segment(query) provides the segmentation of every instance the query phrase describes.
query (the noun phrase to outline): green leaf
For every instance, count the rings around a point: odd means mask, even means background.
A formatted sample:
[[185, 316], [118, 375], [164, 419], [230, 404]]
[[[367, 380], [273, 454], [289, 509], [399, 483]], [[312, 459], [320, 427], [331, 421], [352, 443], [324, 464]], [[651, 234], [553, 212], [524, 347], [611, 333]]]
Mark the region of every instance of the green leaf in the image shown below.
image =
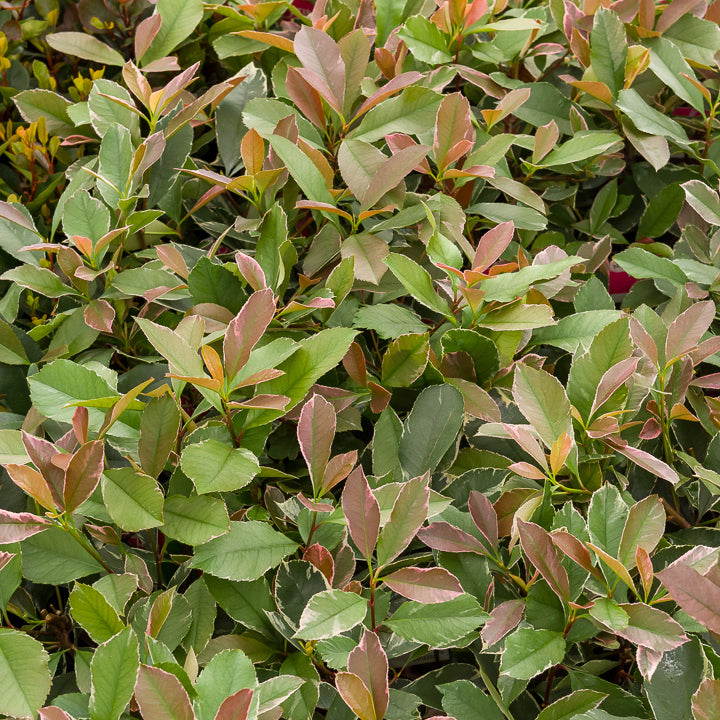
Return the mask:
[[448, 39], [440, 29], [426, 18], [419, 15], [416, 15], [407, 19], [404, 26], [399, 29], [398, 36], [404, 41], [413, 57], [420, 61], [435, 65], [443, 63], [452, 62], [452, 56], [448, 51]]
[[384, 262], [399, 281], [413, 297], [431, 310], [447, 317], [451, 317], [449, 306], [435, 291], [432, 280], [428, 272], [414, 261], [405, 255], [398, 253], [392, 253], [385, 258]]
[[139, 133], [139, 116], [128, 107], [110, 99], [110, 97], [116, 98], [122, 101], [127, 105], [134, 108], [134, 100], [128, 91], [117, 83], [103, 78], [99, 78], [94, 81], [88, 99], [88, 107], [91, 124], [100, 137], [104, 136], [109, 128], [114, 124], [121, 124], [129, 129], [132, 137], [136, 138]]
[[625, 525], [629, 510], [618, 490], [614, 485], [608, 483], [593, 494], [588, 511], [588, 529], [592, 542], [613, 557], [617, 557]]
[[125, 64], [126, 58], [120, 53], [101, 41], [96, 37], [83, 32], [60, 32], [46, 35], [45, 39], [53, 49], [71, 56], [77, 57], [104, 65], [121, 66]]
[[646, 40], [645, 45], [650, 51], [650, 60], [649, 69], [678, 96], [687, 102], [700, 112], [704, 111], [704, 99], [702, 93], [684, 75], [694, 78], [694, 72], [676, 45], [665, 37], [654, 37]]
[[517, 365], [513, 386], [513, 396], [520, 411], [533, 427], [548, 448], [564, 433], [574, 438], [570, 404], [562, 384], [554, 377], [545, 371], [535, 369], [527, 365]]
[[124, 629], [124, 625], [120, 620], [116, 611], [96, 588], [76, 582], [69, 598], [70, 609], [73, 617], [87, 632], [91, 639], [97, 643], [103, 643], [117, 633]]
[[421, 392], [405, 422], [399, 445], [399, 459], [405, 473], [412, 478], [435, 470], [445, 454], [455, 441], [458, 433], [462, 426], [464, 413], [464, 405], [462, 394], [450, 385], [445, 384], [429, 387]]
[[220, 706], [225, 699], [240, 690], [247, 688], [254, 688], [257, 682], [255, 670], [251, 661], [240, 649], [222, 651], [213, 657], [203, 670], [195, 684], [195, 688], [199, 696], [194, 703], [194, 707], [197, 720], [213, 720]]
[[135, 470], [132, 466], [123, 468], [107, 468], [101, 480], [102, 495], [106, 507], [113, 520], [119, 527], [128, 532], [135, 532], [163, 525], [163, 494], [156, 481], [151, 477]]
[[272, 135], [269, 139], [270, 144], [287, 168], [289, 172], [304, 194], [310, 201], [321, 202], [336, 205], [329, 190], [325, 179], [313, 162], [300, 148], [289, 140], [279, 135]]
[[544, 708], [537, 717], [537, 720], [573, 720], [580, 714], [586, 712], [595, 708], [605, 699], [606, 695], [598, 691], [590, 689], [577, 690], [563, 697]]
[[128, 627], [118, 633], [98, 647], [93, 654], [91, 668], [90, 720], [118, 720], [132, 697], [139, 668], [139, 647], [137, 637], [132, 628]]
[[156, 12], [163, 19], [160, 28], [143, 55], [137, 59], [145, 66], [156, 60], [165, 57], [190, 35], [202, 19], [203, 7], [201, 0], [159, 0], [156, 7]]
[[22, 632], [0, 627], [0, 675], [3, 679], [3, 688], [0, 694], [0, 713], [14, 717], [35, 717], [38, 710], [43, 704], [50, 690], [51, 676], [48, 667], [49, 658], [41, 643]]
[[459, 720], [475, 720], [480, 716], [485, 720], [503, 720], [504, 715], [492, 698], [468, 680], [457, 680], [451, 683], [440, 685], [439, 689], [443, 696], [442, 703], [443, 710], [449, 715]]
[[232, 582], [207, 575], [204, 579], [211, 594], [221, 608], [232, 618], [246, 627], [265, 635], [272, 635], [274, 631], [267, 617], [266, 612], [274, 612], [276, 607], [267, 581], [262, 577], [250, 582]]
[[214, 538], [226, 533], [229, 529], [228, 513], [224, 503], [220, 498], [201, 496], [184, 497], [177, 495], [166, 497], [163, 507], [163, 516], [164, 522], [162, 529], [164, 534], [179, 541], [192, 546], [203, 544]]
[[619, 91], [617, 105], [640, 131], [654, 135], [665, 136], [682, 145], [687, 144], [688, 140], [687, 136], [681, 125], [667, 115], [653, 108], [644, 101], [637, 91], [631, 88]]
[[215, 439], [209, 439], [198, 443], [190, 444], [184, 450], [181, 457], [181, 466], [184, 473], [193, 481], [199, 494], [237, 490], [247, 485], [260, 470], [256, 456], [245, 448], [234, 448]]
[[95, 243], [110, 230], [110, 212], [104, 204], [90, 195], [86, 190], [79, 190], [66, 201], [63, 211], [62, 221], [65, 234], [69, 237], [76, 235], [87, 237]]
[[617, 13], [604, 7], [600, 7], [594, 16], [594, 21], [592, 31], [590, 35], [590, 53], [592, 68], [597, 79], [609, 87], [614, 98], [618, 93], [623, 87], [625, 75], [625, 67], [628, 51], [626, 34], [624, 25]]
[[572, 128], [569, 121], [570, 111], [574, 104], [561, 91], [549, 82], [534, 82], [524, 86], [530, 88], [530, 97], [512, 113], [518, 118], [537, 127], [545, 125], [554, 120], [562, 134], [572, 134]]
[[103, 568], [71, 535], [60, 528], [52, 527], [22, 542], [23, 577], [34, 582], [49, 584], [60, 584], [89, 575], [103, 572]]
[[488, 301], [511, 302], [524, 295], [535, 284], [541, 281], [555, 278], [578, 263], [581, 259], [577, 256], [571, 256], [564, 259], [545, 264], [530, 265], [512, 273], [505, 273], [483, 280], [479, 287], [485, 292], [484, 300]]
[[390, 343], [382, 359], [382, 383], [388, 387], [409, 387], [424, 371], [428, 361], [430, 347], [428, 340], [428, 334], [425, 332], [421, 334], [412, 334], [402, 335]]
[[666, 517], [662, 504], [657, 496], [650, 496], [637, 503], [630, 508], [622, 535], [617, 558], [629, 571], [635, 567], [635, 557], [637, 548], [641, 547], [650, 554], [654, 551], [664, 534]]
[[706, 663], [699, 638], [695, 638], [675, 649], [664, 653], [657, 668], [650, 679], [645, 680], [643, 687], [656, 720], [692, 720], [691, 700], [704, 676]]
[[75, 126], [68, 115], [67, 110], [71, 103], [61, 95], [50, 90], [37, 88], [29, 90], [25, 90], [14, 95], [13, 101], [24, 120], [30, 123], [38, 121], [41, 117], [45, 118], [46, 128], [50, 134], [65, 136], [73, 132]]
[[688, 204], [705, 220], [711, 224], [716, 226], [720, 226], [720, 200], [717, 193], [705, 183], [699, 180], [690, 180], [681, 185], [685, 193]]
[[486, 622], [489, 618], [474, 597], [464, 594], [450, 601], [431, 604], [424, 604], [413, 601], [404, 602], [385, 623], [392, 631], [404, 639], [438, 648], [450, 646]]
[[23, 247], [45, 241], [44, 237], [37, 232], [32, 217], [26, 208], [19, 204], [0, 202], [0, 248], [22, 263], [39, 266], [39, 254], [23, 251]]
[[180, 424], [181, 416], [174, 398], [170, 395], [162, 395], [149, 401], [142, 412], [138, 450], [138, 455], [142, 469], [150, 476], [157, 478], [164, 468], [171, 451], [174, 449]]
[[667, 232], [676, 222], [685, 200], [685, 194], [679, 184], [671, 184], [662, 188], [662, 190], [651, 198], [640, 220], [637, 231], [637, 239], [645, 237], [656, 238]]
[[128, 573], [124, 574], [110, 574], [102, 577], [93, 583], [93, 587], [102, 593], [103, 596], [116, 611], [119, 615], [123, 615], [127, 602], [138, 586], [138, 577], [133, 574]]
[[353, 327], [374, 330], [381, 339], [396, 339], [403, 335], [424, 333], [427, 331], [427, 327], [416, 313], [409, 308], [399, 305], [387, 303], [363, 306], [356, 312], [353, 323]]
[[473, 215], [478, 215], [498, 223], [512, 221], [516, 229], [523, 230], [542, 230], [548, 225], [546, 216], [532, 208], [498, 202], [483, 202], [471, 206], [466, 212]]
[[545, 344], [560, 348], [572, 353], [587, 348], [602, 329], [622, 316], [621, 311], [606, 309], [608, 310], [590, 310], [582, 312], [577, 312], [560, 319], [556, 325], [537, 329], [533, 334], [533, 344]]
[[610, 217], [617, 202], [617, 182], [614, 180], [603, 186], [596, 196], [591, 207], [589, 215], [590, 223], [590, 230], [593, 235], [597, 234], [605, 223]]
[[684, 13], [662, 34], [665, 38], [673, 42], [687, 59], [699, 65], [711, 66], [714, 56], [720, 48], [720, 30], [717, 23], [697, 17], [689, 13]]
[[336, 636], [351, 629], [363, 621], [367, 612], [367, 601], [357, 594], [340, 590], [325, 590], [314, 595], [302, 613], [298, 630], [294, 636], [308, 640], [317, 640]]
[[284, 557], [295, 551], [297, 544], [282, 534], [274, 530], [266, 523], [255, 521], [230, 522], [230, 532], [197, 547], [194, 556], [190, 562], [190, 566], [203, 570], [218, 577], [238, 581], [254, 580], [260, 577], [269, 569], [278, 565]]
[[130, 172], [133, 156], [133, 148], [129, 129], [119, 125], [111, 125], [107, 130], [102, 140], [98, 156], [99, 162], [97, 187], [102, 197], [109, 206], [116, 207], [121, 199], [126, 199], [129, 189]]
[[592, 342], [588, 351], [575, 357], [569, 375], [567, 387], [567, 393], [571, 402], [580, 412], [583, 418], [588, 418], [599, 382], [606, 371], [615, 365], [631, 356], [633, 348], [629, 333], [627, 319], [622, 319], [611, 323], [601, 330]]
[[391, 133], [398, 132], [409, 134], [424, 133], [430, 127], [434, 127], [436, 115], [442, 96], [426, 88], [416, 87], [409, 87], [394, 98], [382, 102], [367, 113], [361, 123], [349, 136], [353, 139], [372, 143]]
[[554, 324], [552, 308], [545, 305], [533, 304], [525, 304], [522, 300], [518, 302], [502, 306], [481, 317], [477, 323], [478, 327], [487, 328], [491, 330], [502, 331], [529, 330]]
[[529, 680], [545, 670], [562, 662], [565, 656], [565, 640], [562, 633], [549, 630], [537, 630], [527, 627], [516, 630], [507, 636], [500, 666], [501, 673], [520, 680]]
[[589, 130], [576, 133], [572, 138], [550, 152], [543, 160], [539, 167], [552, 167], [581, 162], [607, 152], [612, 148], [622, 142], [621, 137], [614, 133], [605, 131], [595, 131]]
[[600, 597], [595, 600], [594, 604], [589, 610], [590, 616], [614, 631], [620, 631], [627, 627], [629, 623], [629, 615], [613, 598]]
[[614, 256], [614, 260], [626, 272], [633, 277], [638, 278], [665, 279], [677, 286], [685, 284], [688, 280], [687, 276], [672, 260], [658, 256], [646, 250], [636, 247], [631, 247]]
[[260, 385], [262, 392], [290, 397], [290, 402], [284, 411], [287, 412], [304, 398], [311, 387], [319, 378], [338, 364], [347, 352], [357, 332], [347, 328], [337, 327], [323, 330], [300, 342], [298, 348], [291, 357], [278, 365], [278, 369], [284, 371], [286, 375]]
[[[215, 122], [218, 150], [227, 175], [233, 175], [241, 164], [240, 145], [243, 136], [247, 130], [242, 120], [242, 113], [249, 101], [255, 98], [261, 98], [267, 96], [267, 83], [265, 75], [260, 68], [250, 65], [243, 69], [243, 74], [247, 73], [246, 78], [227, 95], [223, 99], [218, 105], [215, 112]], [[228, 39], [232, 36], [223, 36]]]
[[429, 491], [426, 476], [417, 476], [402, 484], [401, 488], [393, 505], [389, 518], [381, 532], [377, 544], [377, 555], [378, 567], [385, 567], [396, 558], [405, 550], [427, 518], [428, 510]]
[[76, 295], [80, 294], [72, 286], [64, 284], [60, 278], [47, 268], [42, 268], [31, 265], [24, 265], [14, 268], [4, 273], [1, 279], [13, 282], [32, 291], [51, 298], [56, 298], [68, 295]]
[[19, 338], [14, 331], [13, 327], [0, 318], [0, 363], [12, 365], [29, 365], [30, 361], [23, 345]]

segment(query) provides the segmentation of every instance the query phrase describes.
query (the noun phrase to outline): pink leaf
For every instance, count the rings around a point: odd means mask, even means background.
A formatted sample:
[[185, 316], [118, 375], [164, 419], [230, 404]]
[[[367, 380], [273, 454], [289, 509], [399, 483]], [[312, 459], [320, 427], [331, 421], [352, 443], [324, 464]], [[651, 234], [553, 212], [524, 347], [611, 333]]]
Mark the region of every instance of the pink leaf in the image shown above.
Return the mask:
[[692, 712], [695, 720], [714, 720], [717, 716], [717, 710], [720, 705], [720, 680], [709, 679], [705, 679], [700, 685], [697, 691], [692, 697]]
[[115, 318], [115, 310], [113, 306], [105, 300], [104, 299], [93, 300], [84, 308], [84, 318], [87, 325], [101, 332], [112, 332], [112, 325]]
[[358, 198], [361, 203], [361, 208], [366, 209], [373, 206], [388, 192], [398, 185], [425, 157], [430, 148], [424, 145], [417, 145], [401, 149], [383, 162], [371, 180], [369, 185], [362, 198]]
[[136, 59], [140, 61], [159, 31], [162, 23], [162, 17], [158, 14], [153, 14], [138, 24], [135, 32], [134, 45]]
[[443, 171], [453, 160], [449, 159], [448, 155], [452, 149], [462, 142], [468, 141], [471, 147], [475, 137], [475, 131], [472, 125], [470, 103], [461, 93], [457, 92], [445, 96], [442, 101], [437, 112], [433, 146], [435, 163]]
[[[295, 35], [293, 42], [295, 54], [306, 69], [318, 76], [330, 91], [332, 98], [325, 98], [341, 112], [344, 104], [346, 68], [339, 49], [337, 45], [330, 35], [318, 29], [305, 26]], [[334, 99], [334, 104], [330, 101]]]
[[296, 496], [303, 506], [304, 506], [313, 512], [331, 512], [335, 509], [333, 505], [329, 503], [318, 502], [314, 502], [305, 497], [304, 493], [300, 492]]
[[631, 317], [629, 323], [630, 334], [633, 341], [637, 347], [641, 349], [644, 354], [657, 366], [659, 357], [657, 345], [651, 336], [635, 317]]
[[326, 123], [321, 94], [307, 81], [300, 69], [293, 67], [288, 67], [286, 78], [286, 91], [292, 100], [309, 120], [317, 127], [324, 131]]
[[254, 692], [253, 689], [247, 688], [238, 691], [224, 700], [221, 704], [215, 717], [215, 720], [247, 720], [251, 705]]
[[20, 488], [48, 510], [56, 510], [55, 503], [49, 486], [42, 475], [36, 470], [26, 465], [8, 464], [5, 468], [13, 483]]
[[634, 644], [645, 646], [656, 652], [662, 653], [673, 649], [687, 642], [688, 638], [680, 625], [667, 613], [657, 608], [641, 603], [628, 603], [619, 605], [629, 615], [629, 624], [621, 630], [614, 630], [616, 634]]
[[377, 635], [373, 632], [365, 630], [359, 645], [348, 655], [347, 670], [359, 677], [368, 690], [371, 697], [376, 718], [384, 718], [388, 705], [389, 692], [388, 673], [388, 659], [381, 645]]
[[504, 601], [495, 607], [491, 613], [491, 617], [482, 628], [481, 635], [483, 641], [488, 647], [493, 645], [498, 642], [516, 627], [522, 618], [525, 607], [525, 601], [521, 599]]
[[602, 578], [600, 571], [593, 564], [592, 558], [590, 553], [586, 546], [577, 538], [568, 532], [563, 530], [558, 530], [553, 532], [550, 536], [554, 544], [566, 555], [588, 572], [598, 579]]
[[679, 483], [680, 479], [676, 472], [671, 467], [661, 460], [646, 452], [626, 444], [621, 444], [615, 441], [609, 443], [616, 451], [627, 457], [641, 467], [647, 470], [651, 473], [668, 481], [675, 485]]
[[145, 720], [194, 720], [194, 713], [188, 695], [186, 691], [176, 676], [159, 668], [147, 666], [141, 663], [135, 689], [135, 697], [141, 713]]
[[349, 475], [357, 462], [358, 453], [355, 449], [346, 453], [332, 457], [329, 461], [324, 472], [321, 490], [321, 495], [326, 493]]
[[58, 509], [64, 509], [63, 497], [64, 481], [64, 472], [52, 464], [52, 458], [58, 454], [57, 448], [51, 443], [43, 439], [22, 431], [21, 435], [24, 446], [32, 462], [48, 482], [49, 486]]
[[568, 603], [570, 594], [568, 573], [561, 563], [552, 539], [544, 529], [535, 523], [525, 522], [518, 517], [517, 524], [521, 545], [525, 554], [560, 599]]
[[82, 444], [87, 442], [88, 438], [88, 433], [89, 413], [86, 407], [79, 406], [74, 410], [72, 421], [74, 435], [78, 443]]
[[615, 364], [604, 373], [597, 387], [591, 411], [591, 417], [611, 396], [618, 389], [632, 376], [636, 369], [640, 359], [636, 357], [630, 357]]
[[373, 552], [378, 539], [380, 524], [380, 514], [379, 505], [369, 486], [362, 467], [358, 467], [349, 476], [342, 494], [342, 508], [348, 523], [348, 530], [353, 541], [365, 558], [370, 558]]
[[104, 444], [101, 439], [85, 444], [73, 455], [67, 467], [65, 478], [64, 495], [65, 510], [72, 511], [90, 497], [97, 486], [104, 466]]
[[239, 690], [229, 697], [224, 699], [215, 716], [215, 720], [246, 720], [250, 711], [250, 705], [252, 704], [253, 692], [252, 688], [244, 688], [243, 690]]
[[12, 553], [0, 551], [0, 570], [7, 566], [12, 559], [16, 557], [16, 553]]
[[656, 575], [667, 589], [671, 597], [686, 613], [714, 633], [720, 633], [720, 587], [688, 565], [676, 562]]
[[39, 709], [38, 714], [39, 720], [71, 720], [71, 717], [62, 709], [56, 706], [48, 706]]
[[472, 552], [483, 555], [489, 555], [491, 550], [477, 539], [468, 533], [444, 521], [437, 521], [419, 530], [417, 536], [421, 541], [430, 547], [441, 551], [457, 553]]
[[297, 435], [301, 450], [308, 467], [316, 498], [321, 492], [322, 482], [327, 464], [329, 460], [336, 427], [336, 416], [333, 405], [316, 393], [303, 407], [298, 425]]
[[644, 424], [639, 435], [640, 439], [647, 440], [656, 438], [660, 436], [662, 429], [658, 421], [655, 417], [650, 417]]
[[677, 317], [671, 324], [668, 330], [665, 348], [666, 360], [668, 362], [675, 358], [684, 354], [696, 347], [714, 319], [716, 310], [714, 301], [705, 301], [695, 303]]
[[233, 379], [247, 362], [252, 350], [263, 335], [273, 318], [276, 307], [273, 292], [269, 287], [255, 292], [250, 296], [237, 315], [228, 326], [224, 337], [223, 348], [225, 371], [228, 378]]
[[28, 513], [16, 513], [9, 511], [0, 509], [0, 544], [7, 544], [21, 541], [45, 530], [51, 525], [50, 521], [44, 518]]
[[329, 550], [316, 542], [304, 550], [303, 559], [309, 562], [323, 574], [330, 585], [332, 586], [334, 575], [334, 560]]
[[336, 688], [343, 700], [359, 720], [377, 720], [374, 708], [372, 695], [359, 676], [353, 673], [347, 672], [337, 672], [335, 678]]
[[656, 652], [644, 646], [640, 645], [637, 649], [636, 656], [636, 662], [641, 674], [646, 681], [651, 680], [652, 676], [657, 668], [662, 658], [664, 653], [660, 652]]
[[[259, 291], [267, 287], [267, 284], [264, 272], [255, 259], [239, 251], [235, 254], [235, 260], [242, 276], [255, 291]], [[222, 179], [227, 181], [227, 178]]]
[[471, 491], [468, 503], [468, 507], [473, 521], [478, 529], [486, 539], [489, 545], [493, 550], [497, 550], [498, 544], [498, 523], [497, 514], [492, 504], [485, 495], [476, 491]]
[[414, 601], [427, 604], [449, 601], [464, 593], [462, 586], [456, 577], [443, 568], [427, 568], [407, 567], [398, 570], [382, 578], [383, 582], [391, 589], [402, 596]]
[[371, 95], [361, 106], [355, 115], [356, 118], [368, 111], [373, 107], [392, 95], [398, 92], [406, 87], [415, 83], [423, 77], [419, 72], [412, 71], [398, 75], [390, 80], [388, 83]]

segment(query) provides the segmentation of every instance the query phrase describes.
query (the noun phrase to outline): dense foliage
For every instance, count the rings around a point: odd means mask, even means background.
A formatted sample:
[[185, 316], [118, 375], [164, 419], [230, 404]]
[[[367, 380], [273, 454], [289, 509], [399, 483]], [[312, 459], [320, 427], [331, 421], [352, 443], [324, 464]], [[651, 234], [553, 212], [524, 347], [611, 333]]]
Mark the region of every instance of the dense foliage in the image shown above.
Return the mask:
[[49, 719], [242, 720], [569, 719], [710, 720], [720, 703], [720, 515], [720, 338], [715, 320], [720, 281], [719, 2], [586, 1], [348, 0], [203, 4], [200, 0], [16, 0], [0, 8], [0, 410], [0, 715]]

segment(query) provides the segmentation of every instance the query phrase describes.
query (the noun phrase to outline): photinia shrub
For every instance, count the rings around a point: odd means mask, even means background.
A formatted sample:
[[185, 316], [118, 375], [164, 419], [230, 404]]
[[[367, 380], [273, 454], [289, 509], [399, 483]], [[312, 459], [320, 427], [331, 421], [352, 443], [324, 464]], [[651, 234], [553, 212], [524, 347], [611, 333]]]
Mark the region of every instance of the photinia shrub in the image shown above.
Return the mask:
[[49, 720], [526, 720], [705, 720], [716, 717], [720, 691], [720, 439], [720, 338], [716, 304], [720, 287], [719, 5], [685, 0], [600, 2], [476, 0], [336, 0], [203, 3], [199, 0], [39, 0], [0, 8], [0, 687], [0, 716]]

